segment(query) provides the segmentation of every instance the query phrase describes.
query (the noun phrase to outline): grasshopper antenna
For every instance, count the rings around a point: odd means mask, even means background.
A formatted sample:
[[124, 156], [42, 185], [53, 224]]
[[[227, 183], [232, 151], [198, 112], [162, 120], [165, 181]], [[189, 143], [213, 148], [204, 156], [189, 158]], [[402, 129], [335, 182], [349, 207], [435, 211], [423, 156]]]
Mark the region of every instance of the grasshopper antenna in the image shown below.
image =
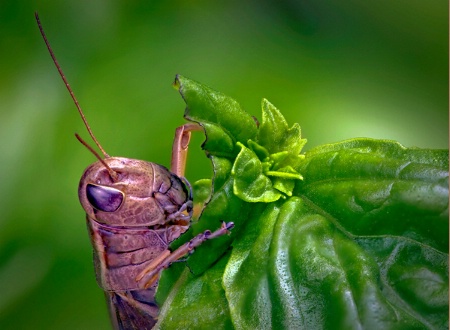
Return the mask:
[[76, 133], [75, 134], [76, 138], [100, 161], [108, 171], [109, 174], [113, 180], [113, 181], [117, 181], [118, 180], [118, 176], [117, 172], [111, 169], [96, 151], [85, 141]]
[[[105, 158], [110, 157], [105, 151], [95, 137], [92, 131], [76, 98], [62, 70], [58, 63], [58, 62], [50, 45], [45, 34], [42, 26], [37, 12], [35, 12], [35, 17], [41, 34], [43, 38], [48, 50], [59, 73], [74, 102], [83, 121], [91, 137], [103, 154]], [[107, 166], [105, 162], [101, 160], [96, 152], [90, 147], [87, 148], [93, 152], [95, 156], [107, 167], [111, 175], [111, 171], [115, 172]], [[85, 142], [79, 139], [86, 147], [87, 145]]]

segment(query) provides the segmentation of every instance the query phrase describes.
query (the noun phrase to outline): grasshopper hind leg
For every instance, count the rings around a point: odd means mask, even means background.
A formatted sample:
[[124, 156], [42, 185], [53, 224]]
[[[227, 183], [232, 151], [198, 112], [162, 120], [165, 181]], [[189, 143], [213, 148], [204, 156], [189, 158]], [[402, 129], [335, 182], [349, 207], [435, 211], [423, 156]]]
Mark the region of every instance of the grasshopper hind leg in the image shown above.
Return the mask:
[[149, 330], [153, 328], [157, 321], [158, 307], [154, 301], [155, 288], [153, 287], [148, 289], [132, 291], [114, 292], [105, 292], [105, 296], [109, 306], [110, 317], [113, 323], [113, 328], [117, 330], [127, 330], [136, 329]]

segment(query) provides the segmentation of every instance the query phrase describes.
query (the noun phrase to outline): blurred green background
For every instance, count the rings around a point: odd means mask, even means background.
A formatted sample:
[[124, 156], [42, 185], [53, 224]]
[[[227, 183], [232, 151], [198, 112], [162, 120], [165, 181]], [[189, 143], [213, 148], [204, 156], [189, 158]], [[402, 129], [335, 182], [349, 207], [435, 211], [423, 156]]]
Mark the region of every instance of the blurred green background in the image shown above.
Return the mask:
[[[174, 129], [183, 123], [184, 102], [171, 85], [177, 72], [236, 98], [251, 115], [260, 116], [260, 101], [264, 96], [284, 113], [289, 123], [300, 122], [308, 147], [355, 137], [392, 138], [407, 146], [448, 149], [448, 1], [332, 1], [328, 0], [282, 1], [171, 1], [2, 1], [0, 5], [0, 142], [0, 329], [110, 329], [102, 292], [96, 285], [84, 213], [78, 202], [77, 185], [84, 168], [96, 159], [75, 140], [73, 133], [77, 132], [87, 139], [87, 134], [72, 102], [48, 55], [34, 20], [34, 11], [37, 10], [57, 57], [87, 116], [95, 133], [109, 154], [153, 161], [168, 166]], [[197, 136], [194, 140], [186, 178], [192, 181], [211, 175], [210, 165], [199, 149], [203, 137]]]

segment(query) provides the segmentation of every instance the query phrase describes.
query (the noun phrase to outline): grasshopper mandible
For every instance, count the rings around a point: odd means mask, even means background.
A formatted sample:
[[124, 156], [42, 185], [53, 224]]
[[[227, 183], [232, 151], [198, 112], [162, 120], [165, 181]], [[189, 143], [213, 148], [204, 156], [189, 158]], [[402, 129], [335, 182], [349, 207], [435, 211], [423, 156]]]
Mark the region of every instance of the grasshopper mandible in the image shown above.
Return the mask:
[[199, 124], [186, 124], [176, 129], [172, 152], [171, 171], [160, 165], [145, 161], [119, 157], [112, 157], [107, 154], [95, 137], [70, 86], [57, 61], [44, 32], [37, 13], [35, 17], [42, 36], [55, 65], [71, 96], [92, 139], [104, 155], [104, 159], [76, 134], [77, 139], [92, 152], [98, 160], [87, 168], [81, 178], [78, 189], [80, 202], [87, 215], [87, 223], [94, 252], [94, 259], [97, 281], [105, 293], [109, 308], [112, 322], [115, 329], [150, 329], [155, 325], [159, 309], [154, 298], [155, 291], [160, 272], [173, 262], [190, 253], [196, 247], [206, 240], [228, 233], [235, 224], [222, 222], [222, 226], [214, 232], [207, 230], [172, 252], [168, 247], [169, 243], [176, 239], [189, 228], [192, 214], [192, 197], [191, 188], [187, 180], [183, 179], [191, 131], [203, 130]]

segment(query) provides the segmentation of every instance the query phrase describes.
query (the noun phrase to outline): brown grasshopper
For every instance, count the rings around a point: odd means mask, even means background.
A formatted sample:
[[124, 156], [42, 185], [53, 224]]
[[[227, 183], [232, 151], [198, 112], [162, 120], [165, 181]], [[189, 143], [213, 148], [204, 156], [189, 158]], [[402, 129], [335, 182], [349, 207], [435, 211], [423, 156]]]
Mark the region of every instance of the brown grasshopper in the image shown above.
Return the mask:
[[92, 139], [104, 155], [104, 159], [76, 134], [79, 141], [83, 144], [97, 157], [98, 161], [88, 167], [84, 172], [80, 181], [78, 190], [80, 202], [87, 215], [87, 223], [94, 252], [94, 261], [97, 280], [100, 286], [104, 290], [109, 307], [111, 319], [115, 329], [151, 329], [156, 323], [159, 309], [154, 298], [156, 287], [161, 271], [175, 261], [188, 254], [203, 242], [227, 233], [235, 225], [231, 222], [223, 222], [221, 227], [213, 232], [208, 230], [198, 235], [174, 251], [169, 250], [168, 245], [189, 228], [192, 214], [192, 196], [190, 184], [183, 178], [191, 132], [202, 130], [199, 124], [186, 124], [176, 129], [172, 152], [171, 171], [157, 164], [141, 160], [109, 156], [96, 139], [73, 92], [70, 87], [57, 61], [44, 32], [37, 13], [35, 17], [42, 36], [55, 65], [69, 92]]

